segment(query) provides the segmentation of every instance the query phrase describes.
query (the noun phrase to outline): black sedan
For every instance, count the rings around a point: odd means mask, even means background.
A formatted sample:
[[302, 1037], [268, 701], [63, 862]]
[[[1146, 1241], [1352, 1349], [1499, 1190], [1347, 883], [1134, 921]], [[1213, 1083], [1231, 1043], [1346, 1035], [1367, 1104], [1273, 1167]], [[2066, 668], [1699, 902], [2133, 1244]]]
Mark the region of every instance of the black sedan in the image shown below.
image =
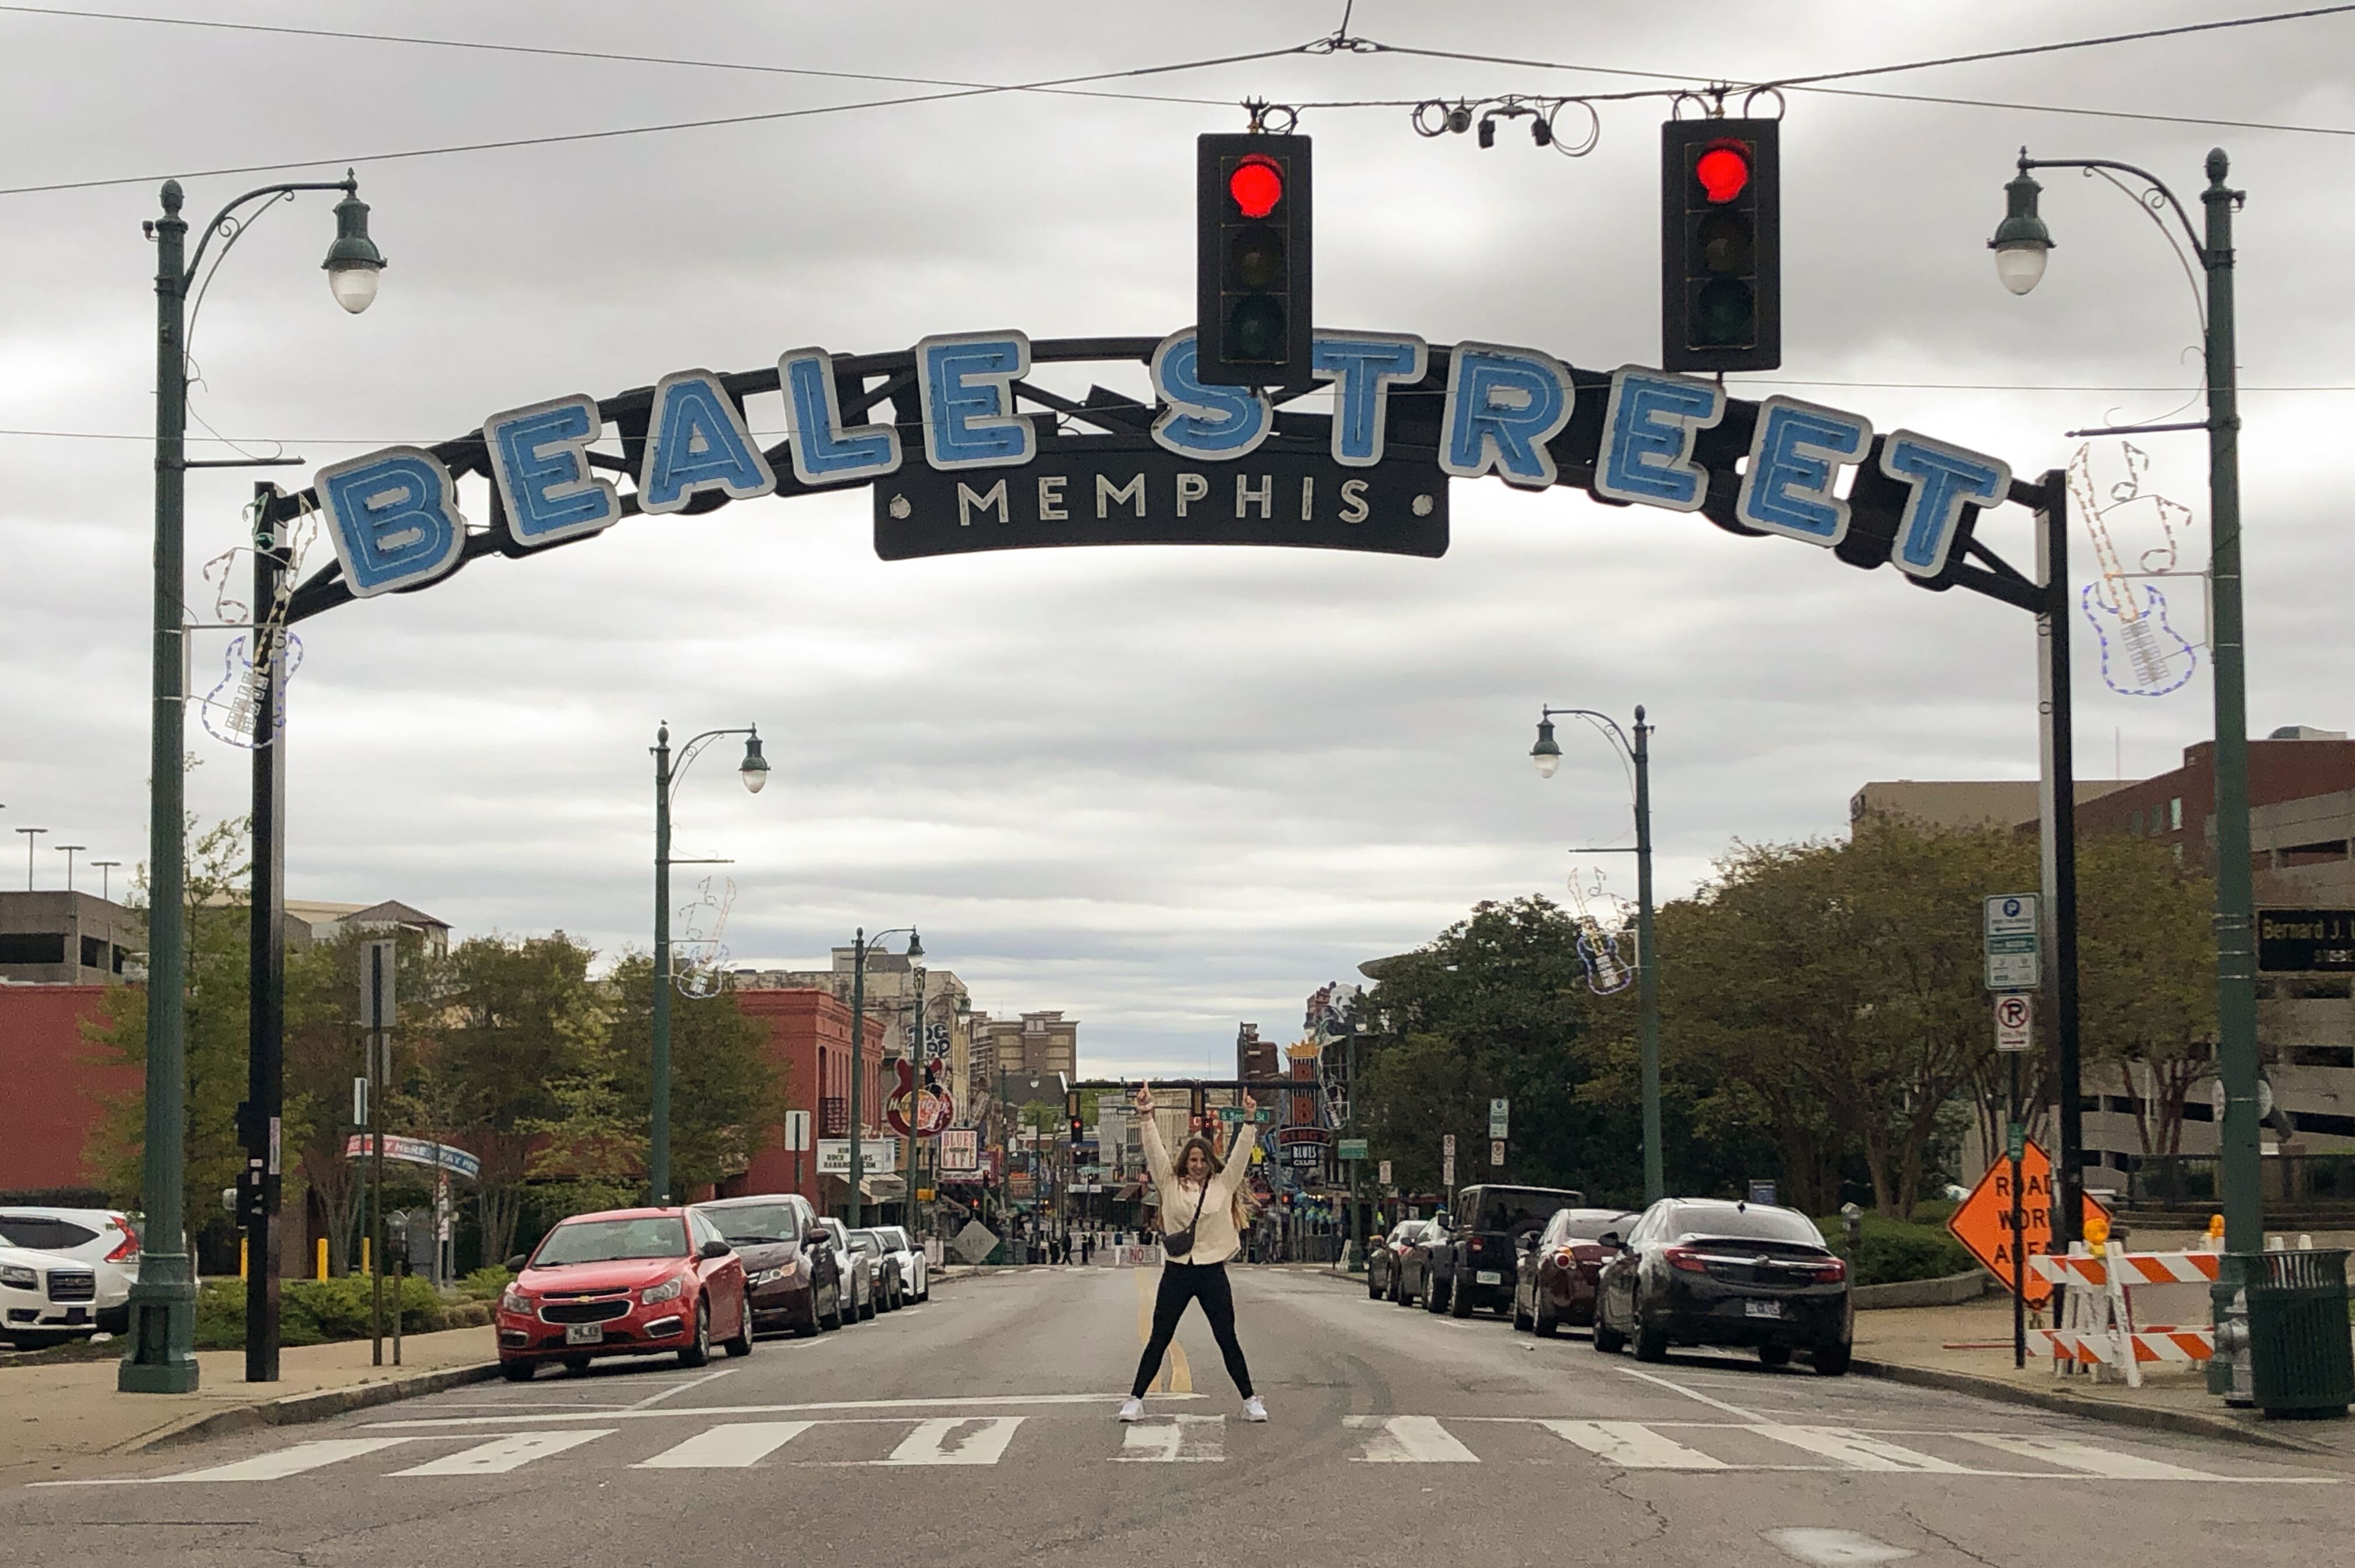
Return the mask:
[[1849, 1369], [1852, 1337], [1852, 1309], [1846, 1264], [1828, 1248], [1813, 1221], [1789, 1209], [1715, 1200], [1668, 1199], [1651, 1205], [1625, 1235], [1597, 1238], [1623, 1247], [1602, 1269], [1593, 1336], [1595, 1349], [1611, 1354], [1632, 1339], [1637, 1360], [1659, 1361], [1673, 1344], [1751, 1348], [1768, 1366], [1786, 1365], [1795, 1351], [1805, 1353], [1817, 1373], [1838, 1376]]
[[1402, 1295], [1403, 1255], [1421, 1240], [1430, 1222], [1420, 1220], [1403, 1220], [1394, 1226], [1389, 1235], [1369, 1246], [1367, 1264], [1369, 1297], [1398, 1303], [1410, 1298]]
[[786, 1328], [800, 1337], [841, 1328], [850, 1299], [841, 1273], [845, 1265], [832, 1249], [830, 1234], [820, 1227], [809, 1201], [794, 1194], [763, 1194], [710, 1201], [694, 1206], [693, 1211], [711, 1222], [741, 1259], [747, 1275], [747, 1299], [757, 1329]]

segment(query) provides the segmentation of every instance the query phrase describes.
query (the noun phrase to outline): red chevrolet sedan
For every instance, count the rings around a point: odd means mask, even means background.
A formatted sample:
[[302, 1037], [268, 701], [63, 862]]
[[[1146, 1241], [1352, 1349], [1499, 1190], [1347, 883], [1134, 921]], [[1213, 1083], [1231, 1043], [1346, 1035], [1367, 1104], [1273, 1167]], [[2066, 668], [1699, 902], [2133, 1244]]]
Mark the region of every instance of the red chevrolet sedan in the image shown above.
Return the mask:
[[1529, 1242], [1521, 1253], [1512, 1307], [1513, 1327], [1550, 1338], [1562, 1322], [1582, 1327], [1593, 1325], [1602, 1264], [1618, 1251], [1617, 1243], [1604, 1243], [1599, 1238], [1610, 1234], [1625, 1235], [1640, 1215], [1612, 1209], [1564, 1208], [1555, 1211], [1543, 1232]]
[[751, 1354], [753, 1327], [747, 1305], [745, 1272], [734, 1251], [707, 1219], [679, 1207], [608, 1211], [568, 1218], [548, 1232], [530, 1257], [509, 1260], [519, 1275], [499, 1300], [496, 1320], [502, 1372], [511, 1381], [527, 1381], [541, 1362], [555, 1361], [580, 1371], [595, 1357], [676, 1352], [683, 1366], [704, 1365], [716, 1337], [732, 1357]]

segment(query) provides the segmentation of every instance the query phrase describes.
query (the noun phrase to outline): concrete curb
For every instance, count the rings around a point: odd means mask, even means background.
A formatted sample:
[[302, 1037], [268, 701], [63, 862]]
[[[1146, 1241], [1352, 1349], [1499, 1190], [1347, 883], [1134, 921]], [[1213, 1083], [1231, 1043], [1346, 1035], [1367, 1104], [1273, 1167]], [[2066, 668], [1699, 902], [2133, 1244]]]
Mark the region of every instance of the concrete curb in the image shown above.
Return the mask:
[[139, 1437], [110, 1452], [117, 1454], [142, 1454], [256, 1428], [305, 1424], [344, 1413], [498, 1378], [500, 1363], [494, 1360], [400, 1376], [384, 1381], [314, 1392], [192, 1414], [155, 1433]]
[[2025, 1405], [2113, 1424], [2225, 1439], [2274, 1449], [2308, 1455], [2344, 1456], [2333, 1447], [2257, 1428], [2232, 1416], [2087, 1398], [2061, 1391], [2029, 1388], [2001, 1378], [1859, 1358], [1851, 1360], [1851, 1373], [1894, 1382], [1963, 1393], [2000, 1403]]

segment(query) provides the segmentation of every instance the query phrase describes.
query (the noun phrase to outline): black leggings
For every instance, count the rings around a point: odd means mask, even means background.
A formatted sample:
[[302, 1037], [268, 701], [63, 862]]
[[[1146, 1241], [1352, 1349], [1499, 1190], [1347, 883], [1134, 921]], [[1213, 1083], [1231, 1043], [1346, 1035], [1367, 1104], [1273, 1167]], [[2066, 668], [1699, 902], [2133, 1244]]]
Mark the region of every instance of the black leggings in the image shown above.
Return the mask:
[[1158, 1372], [1161, 1362], [1188, 1303], [1199, 1299], [1220, 1350], [1230, 1376], [1241, 1397], [1251, 1398], [1253, 1391], [1245, 1357], [1235, 1332], [1235, 1317], [1231, 1285], [1224, 1264], [1191, 1264], [1171, 1262], [1165, 1264], [1156, 1300], [1150, 1339], [1141, 1356], [1131, 1396], [1142, 1398]]

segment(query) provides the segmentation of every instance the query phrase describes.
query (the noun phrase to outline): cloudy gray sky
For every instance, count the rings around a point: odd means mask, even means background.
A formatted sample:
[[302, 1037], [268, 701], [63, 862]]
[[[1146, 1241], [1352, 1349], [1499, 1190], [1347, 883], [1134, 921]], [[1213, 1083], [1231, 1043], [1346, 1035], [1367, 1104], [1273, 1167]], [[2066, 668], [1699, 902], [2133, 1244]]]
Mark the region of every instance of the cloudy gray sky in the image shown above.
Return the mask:
[[[652, 731], [760, 722], [776, 775], [749, 799], [715, 752], [681, 791], [678, 852], [734, 856], [736, 961], [810, 960], [854, 927], [914, 923], [991, 1010], [1060, 1007], [1080, 1019], [1091, 1072], [1227, 1062], [1238, 1019], [1288, 1038], [1305, 991], [1431, 934], [1481, 899], [1561, 891], [1572, 846], [1627, 842], [1624, 773], [1600, 740], [1567, 730], [1561, 773], [1541, 784], [1524, 759], [1540, 702], [1652, 711], [1663, 891], [1687, 891], [1732, 841], [1836, 833], [1868, 778], [2034, 776], [2032, 624], [2021, 613], [1665, 513], [1458, 484], [1444, 560], [1150, 548], [878, 562], [865, 492], [634, 521], [542, 560], [484, 561], [428, 592], [346, 607], [309, 624], [292, 699], [290, 893], [417, 903], [468, 932], [569, 930], [609, 952], [648, 941]], [[1241, 98], [1302, 102], [1658, 87], [1611, 69], [1749, 81], [2258, 13], [2221, 0], [2086, 4], [1422, 5], [1360, 0], [1352, 31], [1391, 44], [1592, 66], [1581, 72], [1388, 55], [1297, 56], [1102, 85], [1193, 102], [1011, 93], [527, 148], [392, 159], [407, 149], [847, 104], [925, 91], [880, 82], [78, 19], [0, 7], [0, 187], [135, 179], [0, 198], [0, 819], [126, 862], [144, 858], [150, 451], [151, 418], [155, 183], [187, 176], [194, 217], [265, 179], [358, 171], [389, 266], [375, 308], [347, 318], [319, 281], [330, 202], [275, 208], [222, 269], [197, 330], [197, 414], [217, 432], [323, 464], [389, 443], [453, 437], [495, 411], [580, 390], [601, 396], [687, 368], [752, 368], [801, 344], [876, 352], [948, 330], [1161, 336], [1191, 318], [1191, 137], [1241, 126]], [[2059, 250], [2034, 295], [2004, 293], [1985, 251], [2016, 148], [2141, 163], [2190, 195], [2216, 143], [2250, 194], [2239, 249], [2247, 523], [2252, 722], [2349, 726], [2345, 519], [2335, 496], [2355, 393], [2352, 15], [1860, 80], [1873, 91], [2315, 128], [2319, 134], [1793, 91], [1784, 126], [1785, 367], [1754, 386], [1813, 398], [2001, 455], [2024, 475], [2066, 461], [2073, 426], [2163, 416], [2197, 385], [2193, 297], [2160, 235], [2118, 191], [2070, 176], [2046, 181]], [[1657, 99], [1605, 104], [1591, 156], [1413, 135], [1402, 109], [1316, 109], [1318, 315], [1326, 324], [1529, 345], [1601, 369], [1657, 357]], [[1147, 7], [917, 3], [645, 7], [543, 3], [341, 7], [207, 0], [209, 18], [1002, 84], [1282, 48], [1333, 31], [1341, 0]], [[2080, 676], [2080, 773], [2158, 772], [2210, 730], [2205, 678], [2162, 700], [2117, 698]], [[191, 569], [238, 543], [248, 472], [191, 479]], [[192, 808], [209, 818], [242, 809], [245, 759], [193, 727]], [[2208, 521], [2200, 438], [2158, 436], [2154, 479]], [[1982, 536], [2025, 560], [2017, 510]]]

